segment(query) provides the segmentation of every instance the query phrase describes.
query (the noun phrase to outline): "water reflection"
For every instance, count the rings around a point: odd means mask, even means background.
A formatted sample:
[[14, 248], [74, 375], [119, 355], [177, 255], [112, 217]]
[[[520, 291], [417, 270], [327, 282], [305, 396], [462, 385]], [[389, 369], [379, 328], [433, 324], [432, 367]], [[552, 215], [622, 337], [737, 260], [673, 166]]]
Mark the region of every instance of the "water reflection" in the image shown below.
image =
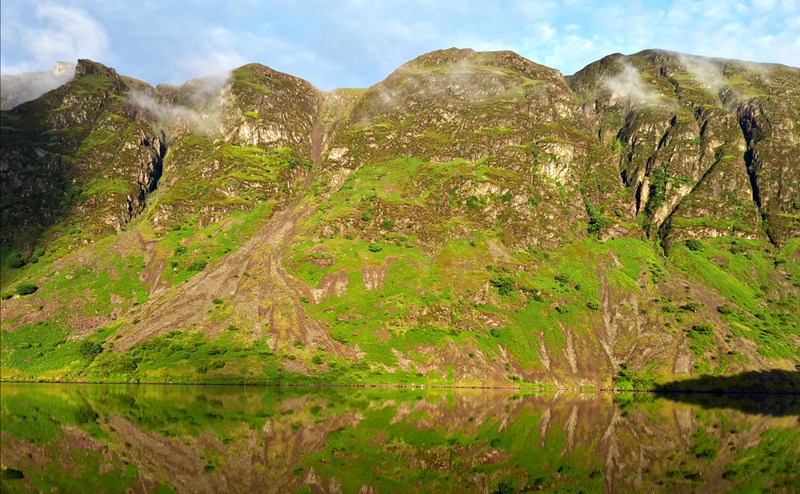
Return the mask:
[[709, 400], [700, 405], [651, 394], [518, 394], [509, 391], [346, 388], [291, 388], [14, 384], [1, 385], [2, 492], [362, 492], [518, 492], [556, 489], [560, 492], [736, 492], [751, 489], [791, 493], [799, 476], [800, 434], [796, 397], [772, 397], [771, 407], [785, 413], [753, 413], [750, 407], [715, 408]]

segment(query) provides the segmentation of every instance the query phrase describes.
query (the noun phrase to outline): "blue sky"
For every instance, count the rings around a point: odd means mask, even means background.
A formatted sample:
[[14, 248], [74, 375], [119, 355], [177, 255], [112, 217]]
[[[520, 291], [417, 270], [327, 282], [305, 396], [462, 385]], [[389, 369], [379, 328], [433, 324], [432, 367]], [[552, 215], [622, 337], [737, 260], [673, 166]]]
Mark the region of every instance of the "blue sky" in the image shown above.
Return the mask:
[[84, 0], [56, 1], [2, 0], [0, 16], [0, 70], [7, 74], [48, 69], [57, 61], [89, 57], [149, 83], [181, 83], [193, 77], [219, 73], [253, 61], [305, 78], [324, 91], [338, 87], [366, 87], [380, 81], [399, 65], [430, 50], [455, 46], [486, 50], [513, 50], [530, 59], [571, 74], [593, 61], [613, 52], [632, 53], [648, 48], [660, 48], [697, 54], [800, 66], [800, 0], [701, 1], [697, 0], [651, 1], [610, 1], [548, 0], [537, 1], [443, 0], [362, 0], [294, 1], [232, 0], [228, 1]]

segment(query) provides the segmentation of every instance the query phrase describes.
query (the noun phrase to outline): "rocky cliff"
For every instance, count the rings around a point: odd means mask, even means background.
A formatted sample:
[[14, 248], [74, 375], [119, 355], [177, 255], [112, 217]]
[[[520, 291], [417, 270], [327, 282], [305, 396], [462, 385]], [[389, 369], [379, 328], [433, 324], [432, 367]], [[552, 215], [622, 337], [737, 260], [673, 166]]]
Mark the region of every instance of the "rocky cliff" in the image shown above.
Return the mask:
[[800, 139], [800, 69], [655, 51], [609, 56], [568, 77], [511, 53], [446, 49], [410, 61], [374, 87], [320, 92], [307, 82], [257, 64], [244, 65], [229, 76], [154, 88], [90, 61], [79, 61], [73, 81], [2, 114], [2, 378], [7, 379], [392, 383], [397, 384], [610, 386], [644, 388], [701, 375], [734, 375], [748, 370], [793, 369], [800, 364]]

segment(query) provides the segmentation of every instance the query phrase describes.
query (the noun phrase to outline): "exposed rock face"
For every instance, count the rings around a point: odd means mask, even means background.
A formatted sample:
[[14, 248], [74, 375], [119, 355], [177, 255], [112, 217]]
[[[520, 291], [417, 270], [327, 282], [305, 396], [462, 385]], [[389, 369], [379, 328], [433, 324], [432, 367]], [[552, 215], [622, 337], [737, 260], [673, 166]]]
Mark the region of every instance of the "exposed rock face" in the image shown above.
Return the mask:
[[[2, 177], [4, 243], [28, 244], [46, 228], [60, 222], [84, 230], [85, 239], [95, 239], [121, 229], [145, 207], [145, 195], [155, 189], [161, 174], [161, 163], [166, 150], [166, 139], [163, 133], [155, 129], [147, 119], [139, 117], [124, 99], [129, 87], [113, 70], [91, 61], [78, 60], [73, 80], [41, 97], [3, 114], [3, 142], [0, 166]], [[48, 236], [51, 242], [59, 234]], [[74, 238], [68, 243], [75, 245]]]
[[[571, 86], [588, 102], [585, 109], [594, 120], [597, 133], [604, 142], [616, 143], [621, 154], [620, 169], [627, 186], [636, 192], [636, 208], [651, 236], [657, 232], [666, 246], [677, 240], [729, 235], [753, 239], [769, 236], [773, 243], [781, 245], [800, 233], [790, 197], [797, 197], [800, 168], [789, 156], [797, 151], [798, 96], [795, 88], [800, 70], [783, 66], [761, 66], [730, 60], [708, 59], [661, 51], [645, 51], [632, 56], [612, 55], [590, 65], [571, 78]], [[758, 157], [760, 149], [773, 158], [770, 165], [761, 164]], [[632, 74], [628, 80], [619, 81], [620, 72]]]
[[[320, 92], [307, 82], [254, 63], [235, 70], [229, 78], [209, 78], [153, 88], [91, 61], [80, 60], [72, 82], [2, 114], [3, 258], [28, 265], [3, 271], [4, 294], [24, 279], [44, 286], [35, 296], [4, 301], [4, 331], [25, 331], [25, 324], [58, 322], [67, 334], [84, 335], [110, 324], [103, 347], [117, 350], [99, 370], [73, 370], [74, 375], [113, 376], [117, 357], [147, 362], [152, 368], [123, 373], [119, 380], [162, 375], [158, 358], [142, 356], [153, 337], [226, 339], [229, 331], [241, 331], [231, 345], [239, 351], [265, 343], [255, 377], [270, 380], [300, 374], [307, 379], [477, 384], [517, 382], [607, 386], [616, 383], [640, 387], [675, 376], [799, 365], [800, 204], [799, 69], [696, 57], [660, 51], [608, 56], [570, 77], [511, 53], [448, 49], [417, 57], [371, 88]], [[92, 262], [94, 271], [118, 281], [113, 296], [69, 278]], [[245, 371], [226, 368], [224, 376], [235, 380]], [[36, 262], [57, 267], [46, 273], [30, 266]], [[182, 379], [203, 379], [187, 370]]]

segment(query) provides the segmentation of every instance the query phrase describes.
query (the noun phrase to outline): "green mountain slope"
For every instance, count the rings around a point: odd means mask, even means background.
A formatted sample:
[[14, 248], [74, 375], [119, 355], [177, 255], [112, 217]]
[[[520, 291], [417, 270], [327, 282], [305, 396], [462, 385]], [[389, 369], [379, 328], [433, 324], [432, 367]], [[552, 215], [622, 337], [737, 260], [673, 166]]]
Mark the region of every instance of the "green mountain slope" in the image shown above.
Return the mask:
[[304, 81], [253, 63], [235, 70], [229, 79], [196, 80], [179, 87], [151, 87], [89, 61], [79, 61], [74, 81], [2, 114], [2, 379], [221, 382], [288, 382], [619, 387], [642, 388], [699, 375], [733, 375], [747, 370], [794, 369], [800, 362], [800, 176], [796, 124], [800, 110], [800, 69], [689, 56], [659, 51], [605, 57], [569, 78], [512, 53], [449, 49], [422, 55], [371, 88], [320, 92]]

